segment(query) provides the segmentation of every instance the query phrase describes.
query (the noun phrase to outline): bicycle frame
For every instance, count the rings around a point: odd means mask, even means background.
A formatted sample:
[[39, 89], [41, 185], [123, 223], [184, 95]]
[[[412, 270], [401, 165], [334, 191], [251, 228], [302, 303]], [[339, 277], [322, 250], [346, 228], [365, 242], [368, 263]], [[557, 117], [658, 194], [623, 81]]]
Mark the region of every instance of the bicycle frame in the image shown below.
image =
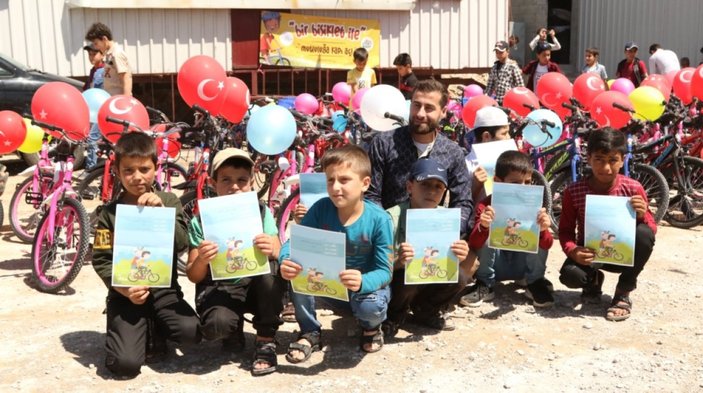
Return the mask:
[[57, 166], [55, 168], [55, 177], [61, 180], [47, 197], [45, 203], [49, 203], [48, 215], [49, 213], [49, 229], [48, 233], [49, 241], [53, 243], [54, 239], [55, 217], [58, 206], [60, 200], [67, 196], [73, 198], [77, 195], [72, 187], [72, 179], [74, 158], [72, 154], [70, 154], [66, 161], [59, 161]]

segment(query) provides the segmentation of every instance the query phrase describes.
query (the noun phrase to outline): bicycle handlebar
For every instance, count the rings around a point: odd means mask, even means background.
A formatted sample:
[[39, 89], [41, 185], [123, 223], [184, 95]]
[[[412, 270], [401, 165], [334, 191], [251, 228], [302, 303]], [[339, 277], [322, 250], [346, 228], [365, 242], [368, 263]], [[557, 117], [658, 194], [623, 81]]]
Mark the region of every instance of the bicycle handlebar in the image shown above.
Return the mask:
[[395, 121], [401, 124], [405, 124], [406, 121], [405, 120], [403, 117], [393, 114], [389, 112], [385, 112], [384, 114], [384, 118], [387, 118]]
[[612, 105], [613, 107], [625, 112], [633, 113], [634, 115], [635, 111], [634, 110], [626, 107], [616, 102], [613, 102]]
[[209, 111], [208, 111], [197, 104], [193, 104], [192, 107], [192, 109], [200, 113], [206, 117], [210, 117], [210, 115]]
[[62, 133], [64, 133], [64, 129], [60, 127], [36, 121], [37, 120], [32, 120], [32, 124], [45, 129]]
[[523, 103], [522, 106], [531, 110], [531, 111], [537, 109], [532, 105], [527, 103]]
[[115, 123], [116, 124], [121, 125], [126, 128], [130, 128], [129, 127], [134, 124], [126, 120], [114, 118], [109, 116], [107, 116], [106, 119], [107, 122]]
[[564, 102], [560, 105], [562, 105], [562, 107], [566, 108], [572, 111], [572, 112], [576, 112], [580, 109], [577, 106]]

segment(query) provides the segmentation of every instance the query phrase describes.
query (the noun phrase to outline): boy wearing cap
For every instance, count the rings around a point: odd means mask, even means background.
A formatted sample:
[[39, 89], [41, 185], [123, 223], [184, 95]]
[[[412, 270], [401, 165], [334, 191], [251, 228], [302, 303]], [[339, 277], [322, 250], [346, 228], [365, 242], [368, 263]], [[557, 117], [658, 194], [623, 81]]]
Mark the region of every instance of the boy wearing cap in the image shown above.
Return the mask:
[[405, 265], [414, 259], [414, 247], [405, 241], [407, 210], [416, 208], [431, 209], [437, 208], [447, 188], [448, 181], [445, 167], [432, 158], [424, 158], [416, 161], [413, 165], [407, 182], [408, 200], [387, 210], [393, 220], [394, 238], [394, 255], [393, 278], [391, 284], [392, 295], [388, 308], [388, 318], [382, 323], [385, 337], [393, 337], [406, 319], [408, 310], [412, 310], [415, 323], [437, 330], [454, 330], [454, 326], [442, 312], [465, 286], [467, 279], [463, 271], [470, 270], [467, 258], [469, 250], [466, 241], [460, 239], [452, 244], [451, 249], [461, 263], [462, 268], [459, 283], [452, 284], [404, 285]]
[[536, 92], [536, 87], [539, 80], [543, 75], [549, 72], [557, 72], [562, 73], [562, 72], [558, 65], [550, 60], [551, 58], [551, 53], [552, 49], [549, 43], [545, 42], [539, 42], [535, 49], [537, 56], [537, 60], [534, 60], [527, 64], [521, 71], [528, 76], [527, 87]]
[[[476, 210], [475, 223], [469, 239], [470, 248], [478, 255], [479, 265], [476, 275], [477, 283], [467, 295], [462, 296], [460, 304], [472, 307], [478, 307], [485, 301], [491, 300], [495, 297], [493, 288], [496, 282], [508, 280], [525, 280], [527, 284], [525, 295], [532, 300], [535, 307], [550, 307], [554, 302], [551, 292], [554, 286], [544, 277], [548, 252], [553, 242], [553, 238], [549, 230], [551, 223], [549, 216], [543, 207], [535, 220], [540, 229], [539, 249], [537, 254], [492, 249], [487, 246], [490, 226], [495, 214], [490, 196], [481, 201]], [[496, 163], [494, 182], [531, 185], [532, 167], [529, 157], [519, 151], [506, 151], [500, 155]]]
[[643, 80], [648, 76], [647, 69], [644, 62], [637, 57], [638, 47], [636, 43], [632, 42], [627, 42], [625, 45], [625, 59], [619, 62], [617, 67], [616, 78], [626, 78], [632, 81], [635, 87], [638, 87]]
[[[504, 111], [496, 107], [488, 106], [477, 111], [473, 129], [472, 130], [476, 144], [494, 141], [511, 139], [509, 132], [509, 123], [508, 118]], [[479, 164], [475, 153], [472, 149], [467, 155], [465, 159], [469, 174], [472, 196], [474, 201], [479, 201], [486, 197], [485, 191], [483, 185], [487, 179], [487, 172]]]
[[510, 48], [508, 43], [504, 41], [500, 41], [495, 44], [494, 51], [497, 59], [491, 69], [485, 91], [487, 95], [494, 97], [499, 104], [502, 105], [502, 101], [505, 94], [514, 87], [524, 86], [524, 82], [519, 67], [515, 61], [509, 58], [510, 52]]
[[[186, 272], [189, 280], [196, 284], [196, 309], [201, 317], [202, 333], [204, 338], [210, 340], [222, 339], [224, 348], [228, 350], [241, 350], [244, 346], [243, 323], [243, 313], [248, 312], [254, 314], [253, 325], [256, 332], [256, 348], [251, 370], [252, 375], [262, 375], [274, 372], [277, 366], [275, 335], [282, 322], [279, 316], [282, 309], [282, 299], [285, 285], [278, 274], [276, 261], [281, 247], [276, 226], [270, 210], [260, 204], [260, 209], [264, 232], [253, 239], [255, 247], [269, 257], [272, 273], [248, 278], [212, 281], [209, 262], [214, 259], [218, 252], [218, 245], [214, 242], [204, 239], [199, 217], [195, 217], [191, 220], [189, 230], [190, 249]], [[227, 148], [217, 153], [213, 160], [211, 183], [219, 196], [248, 192], [253, 190], [253, 161], [247, 153], [242, 150], [234, 148]]]

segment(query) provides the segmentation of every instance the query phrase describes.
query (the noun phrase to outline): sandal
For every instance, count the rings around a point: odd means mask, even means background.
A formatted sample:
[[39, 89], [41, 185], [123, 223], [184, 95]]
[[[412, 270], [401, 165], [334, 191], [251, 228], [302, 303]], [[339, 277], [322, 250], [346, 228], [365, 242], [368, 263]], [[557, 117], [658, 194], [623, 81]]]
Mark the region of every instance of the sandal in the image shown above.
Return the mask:
[[[251, 373], [254, 376], [260, 376], [272, 373], [276, 371], [277, 367], [276, 345], [275, 341], [256, 341], [256, 348], [252, 364]], [[263, 368], [256, 368], [257, 365], [263, 365], [268, 363], [269, 367]]]
[[[384, 345], [384, 341], [382, 329], [379, 327], [372, 330], [368, 330], [362, 331], [362, 334], [360, 338], [360, 346], [361, 350], [367, 353], [374, 353], [380, 351]], [[371, 332], [375, 333], [372, 335], [365, 335]], [[374, 348], [373, 344], [377, 344], [378, 346]], [[365, 346], [370, 345], [368, 348]]]
[[[606, 314], [606, 320], [613, 321], [623, 321], [627, 319], [631, 316], [632, 302], [628, 296], [619, 295], [615, 295], [613, 298], [610, 309], [609, 307]], [[624, 314], [618, 315], [614, 314], [618, 310], [624, 310], [628, 312]]]
[[[301, 334], [299, 335], [296, 341], [289, 344], [288, 351], [286, 355], [286, 360], [290, 363], [295, 364], [307, 361], [311, 356], [313, 352], [320, 351], [322, 347], [321, 340], [321, 333], [317, 331]], [[292, 351], [301, 351], [305, 356], [301, 359], [293, 357]], [[296, 342], [302, 339], [307, 340], [311, 345]]]
[[292, 302], [288, 302], [284, 307], [281, 313], [281, 319], [285, 322], [290, 323], [294, 323], [296, 322], [295, 311], [294, 304], [293, 306]]

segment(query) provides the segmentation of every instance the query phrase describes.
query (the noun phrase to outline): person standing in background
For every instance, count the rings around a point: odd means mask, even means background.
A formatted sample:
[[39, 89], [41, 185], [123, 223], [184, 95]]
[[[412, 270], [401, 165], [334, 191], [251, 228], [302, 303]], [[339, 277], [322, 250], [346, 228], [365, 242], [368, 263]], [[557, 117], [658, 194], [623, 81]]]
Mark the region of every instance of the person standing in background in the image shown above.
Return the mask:
[[[104, 85], [104, 66], [102, 53], [97, 49], [93, 43], [84, 46], [83, 49], [88, 52], [88, 57], [92, 67], [90, 71], [88, 79], [84, 85], [83, 91], [93, 88], [97, 88], [102, 89]], [[87, 153], [86, 157], [84, 174], [86, 174], [97, 165], [97, 144], [101, 137], [100, 131], [97, 123], [92, 123], [88, 138]]]
[[113, 41], [113, 36], [110, 29], [104, 23], [98, 22], [91, 26], [85, 36], [85, 39], [93, 44], [95, 48], [104, 54], [104, 89], [114, 96], [120, 94], [130, 96], [132, 95], [132, 74], [126, 53], [120, 45]]

